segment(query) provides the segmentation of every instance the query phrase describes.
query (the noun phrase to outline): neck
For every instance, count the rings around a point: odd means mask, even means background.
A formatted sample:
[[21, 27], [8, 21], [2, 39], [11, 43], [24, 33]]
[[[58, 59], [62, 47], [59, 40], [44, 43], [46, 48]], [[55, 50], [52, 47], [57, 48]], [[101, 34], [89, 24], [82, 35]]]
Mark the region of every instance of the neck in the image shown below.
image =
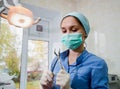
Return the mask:
[[74, 50], [70, 50], [69, 53], [69, 64], [71, 64], [75, 62], [78, 56], [80, 56], [80, 55], [84, 50], [84, 48], [83, 43], [80, 47]]

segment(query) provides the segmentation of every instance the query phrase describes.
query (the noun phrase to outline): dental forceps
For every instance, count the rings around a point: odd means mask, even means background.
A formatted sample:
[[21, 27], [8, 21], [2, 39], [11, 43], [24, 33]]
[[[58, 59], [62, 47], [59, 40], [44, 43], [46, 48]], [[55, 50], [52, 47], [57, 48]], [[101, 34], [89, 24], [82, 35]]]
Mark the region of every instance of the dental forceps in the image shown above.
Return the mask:
[[54, 53], [56, 55], [60, 65], [61, 69], [65, 69], [64, 68], [61, 62], [60, 57], [60, 48], [58, 52], [57, 53], [55, 48]]

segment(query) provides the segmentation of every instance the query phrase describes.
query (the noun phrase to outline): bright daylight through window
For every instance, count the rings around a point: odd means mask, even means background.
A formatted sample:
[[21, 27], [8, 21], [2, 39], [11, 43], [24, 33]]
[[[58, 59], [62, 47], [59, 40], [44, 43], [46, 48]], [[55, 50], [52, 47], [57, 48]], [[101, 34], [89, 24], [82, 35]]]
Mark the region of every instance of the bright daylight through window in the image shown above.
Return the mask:
[[[0, 88], [0, 89], [4, 89], [1, 87], [5, 86], [9, 88], [6, 89], [20, 89], [20, 72], [22, 64], [21, 63], [22, 48], [23, 32], [24, 29], [19, 28], [14, 26], [9, 25], [8, 21], [2, 18], [1, 17], [0, 26], [0, 83], [2, 84], [8, 82], [6, 83], [11, 85], [0, 85]], [[42, 73], [43, 71], [44, 70], [48, 68], [48, 41], [32, 40], [28, 40], [28, 51], [27, 68], [27, 89], [40, 89], [40, 85], [39, 81]], [[10, 80], [9, 82], [7, 81]]]
[[13, 88], [19, 89], [20, 79], [20, 62], [21, 56], [22, 40], [22, 30], [23, 29], [12, 26], [9, 25], [7, 20], [6, 20], [2, 18], [1, 17], [0, 26], [0, 82], [2, 85], [1, 84], [0, 89], [3, 89], [3, 85], [5, 87], [9, 87], [9, 89], [15, 89]]

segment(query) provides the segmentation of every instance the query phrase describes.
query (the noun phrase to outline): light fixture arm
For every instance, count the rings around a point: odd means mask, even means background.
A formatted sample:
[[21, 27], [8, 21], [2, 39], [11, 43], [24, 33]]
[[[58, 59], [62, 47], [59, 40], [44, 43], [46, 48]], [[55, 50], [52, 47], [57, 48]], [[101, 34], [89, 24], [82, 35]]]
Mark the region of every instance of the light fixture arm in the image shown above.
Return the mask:
[[2, 13], [5, 9], [4, 5], [3, 7], [0, 8], [0, 13]]
[[3, 0], [4, 6], [7, 8], [9, 8], [11, 5], [8, 4], [7, 0]]
[[[3, 0], [4, 6], [8, 8], [11, 8], [9, 7], [12, 5], [8, 4], [7, 0]], [[19, 2], [18, 0], [13, 0], [13, 4], [16, 6], [22, 6]]]
[[19, 2], [19, 0], [13, 0], [14, 5], [17, 6], [22, 6]]

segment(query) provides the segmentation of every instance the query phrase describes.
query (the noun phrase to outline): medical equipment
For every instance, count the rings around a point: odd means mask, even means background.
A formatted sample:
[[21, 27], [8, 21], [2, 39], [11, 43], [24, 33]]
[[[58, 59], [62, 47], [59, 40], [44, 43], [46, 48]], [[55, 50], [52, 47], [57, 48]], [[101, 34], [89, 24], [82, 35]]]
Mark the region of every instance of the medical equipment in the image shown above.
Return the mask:
[[61, 69], [65, 69], [64, 68], [61, 62], [60, 57], [60, 48], [57, 53], [55, 48], [54, 53], [56, 55], [59, 62], [60, 66]]
[[109, 88], [112, 89], [120, 89], [120, 80], [118, 76], [119, 75], [113, 74], [109, 74], [108, 78], [109, 76]]
[[[0, 5], [0, 16], [8, 20], [9, 24], [13, 25], [17, 27], [23, 28], [27, 28], [39, 22], [40, 21], [40, 17], [38, 17], [35, 21], [34, 18], [32, 11], [24, 7], [19, 3], [18, 4], [18, 0], [12, 0], [14, 5], [15, 5], [15, 6], [8, 4], [8, 1], [6, 0], [1, 0]], [[7, 9], [8, 9], [8, 12], [6, 13], [3, 12]]]
[[13, 76], [15, 75], [11, 76], [6, 73], [0, 73], [0, 89], [16, 89], [16, 86], [13, 80], [12, 79], [16, 76]]

